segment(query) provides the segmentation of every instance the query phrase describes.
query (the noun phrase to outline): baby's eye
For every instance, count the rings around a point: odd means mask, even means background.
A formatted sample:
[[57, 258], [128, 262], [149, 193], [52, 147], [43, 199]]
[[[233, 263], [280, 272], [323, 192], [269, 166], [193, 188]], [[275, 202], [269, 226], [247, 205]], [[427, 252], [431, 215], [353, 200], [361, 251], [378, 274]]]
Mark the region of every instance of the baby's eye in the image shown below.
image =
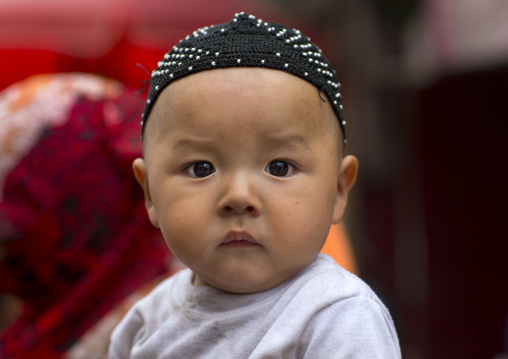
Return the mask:
[[188, 166], [185, 170], [190, 176], [194, 177], [201, 178], [209, 176], [215, 172], [215, 168], [214, 167], [210, 162], [204, 161], [198, 161], [200, 162], [195, 162]]
[[289, 175], [292, 174], [295, 169], [293, 165], [286, 161], [282, 160], [274, 160], [269, 163], [265, 169], [265, 173], [266, 172], [273, 176], [280, 177], [284, 177]]

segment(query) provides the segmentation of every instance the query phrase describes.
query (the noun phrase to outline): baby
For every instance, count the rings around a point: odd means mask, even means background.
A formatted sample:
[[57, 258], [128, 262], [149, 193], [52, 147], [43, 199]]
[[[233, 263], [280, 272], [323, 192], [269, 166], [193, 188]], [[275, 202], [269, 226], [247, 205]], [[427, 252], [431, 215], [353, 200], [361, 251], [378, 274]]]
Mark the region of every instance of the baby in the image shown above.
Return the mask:
[[133, 163], [134, 173], [144, 191], [146, 208], [151, 223], [160, 229], [172, 253], [188, 267], [162, 283], [133, 307], [112, 334], [109, 358], [400, 358], [399, 344], [391, 317], [384, 305], [365, 283], [339, 266], [333, 259], [320, 253], [331, 225], [342, 220], [349, 192], [355, 181], [358, 165], [356, 157], [343, 155], [345, 136], [339, 83], [331, 66], [316, 46], [300, 32], [241, 13], [227, 23], [200, 29], [183, 40], [166, 55], [152, 74], [151, 85], [143, 117], [143, 157]]

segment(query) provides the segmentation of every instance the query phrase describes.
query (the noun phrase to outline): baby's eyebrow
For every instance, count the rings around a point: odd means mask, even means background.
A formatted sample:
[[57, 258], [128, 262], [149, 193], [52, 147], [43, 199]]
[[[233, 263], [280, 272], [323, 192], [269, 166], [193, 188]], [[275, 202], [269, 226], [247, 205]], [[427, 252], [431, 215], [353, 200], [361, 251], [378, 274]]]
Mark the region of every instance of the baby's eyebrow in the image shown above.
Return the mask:
[[180, 138], [172, 145], [172, 149], [175, 150], [184, 149], [182, 150], [188, 149], [192, 149], [197, 148], [204, 147], [213, 142], [208, 140], [202, 139], [198, 139], [187, 137], [183, 137], [185, 138]]
[[[285, 148], [290, 150], [294, 150], [298, 149], [303, 150], [309, 150], [310, 146], [305, 136], [293, 134], [288, 135], [284, 134], [279, 134], [275, 135], [270, 135], [266, 137], [266, 146], [270, 148]], [[215, 145], [217, 142], [209, 138], [201, 138], [183, 137], [178, 139], [172, 144], [171, 149], [174, 151], [186, 151], [200, 149], [205, 149]]]
[[294, 147], [299, 148], [306, 150], [310, 149], [309, 143], [304, 136], [298, 135], [284, 135], [280, 136], [269, 136], [269, 142], [271, 145], [290, 148]]

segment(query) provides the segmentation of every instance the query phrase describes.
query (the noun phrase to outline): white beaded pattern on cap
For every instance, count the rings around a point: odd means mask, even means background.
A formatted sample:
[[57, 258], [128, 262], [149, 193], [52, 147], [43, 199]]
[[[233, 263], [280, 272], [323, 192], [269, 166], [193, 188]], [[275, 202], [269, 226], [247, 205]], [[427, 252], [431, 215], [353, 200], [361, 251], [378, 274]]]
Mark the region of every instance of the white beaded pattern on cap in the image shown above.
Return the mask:
[[214, 68], [243, 67], [261, 67], [282, 70], [297, 76], [311, 83], [323, 91], [331, 102], [332, 107], [338, 117], [340, 125], [345, 134], [345, 122], [343, 118], [340, 89], [340, 84], [335, 77], [335, 72], [323, 55], [320, 49], [298, 30], [288, 28], [279, 24], [266, 22], [244, 13], [236, 13], [234, 19], [228, 23], [201, 28], [195, 31], [170, 50], [158, 64], [158, 68], [152, 72], [151, 85], [143, 117], [143, 127], [155, 101], [164, 88], [172, 82], [189, 74]]

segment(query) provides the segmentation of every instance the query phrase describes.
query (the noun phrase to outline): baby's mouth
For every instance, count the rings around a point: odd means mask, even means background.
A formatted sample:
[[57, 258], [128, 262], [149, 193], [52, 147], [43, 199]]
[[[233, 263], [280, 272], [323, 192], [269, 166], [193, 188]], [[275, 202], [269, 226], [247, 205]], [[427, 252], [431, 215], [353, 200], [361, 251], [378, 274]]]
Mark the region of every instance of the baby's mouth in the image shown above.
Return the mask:
[[233, 231], [228, 233], [221, 244], [221, 246], [224, 246], [232, 248], [247, 248], [259, 245], [253, 237], [249, 233], [245, 232], [239, 232]]

